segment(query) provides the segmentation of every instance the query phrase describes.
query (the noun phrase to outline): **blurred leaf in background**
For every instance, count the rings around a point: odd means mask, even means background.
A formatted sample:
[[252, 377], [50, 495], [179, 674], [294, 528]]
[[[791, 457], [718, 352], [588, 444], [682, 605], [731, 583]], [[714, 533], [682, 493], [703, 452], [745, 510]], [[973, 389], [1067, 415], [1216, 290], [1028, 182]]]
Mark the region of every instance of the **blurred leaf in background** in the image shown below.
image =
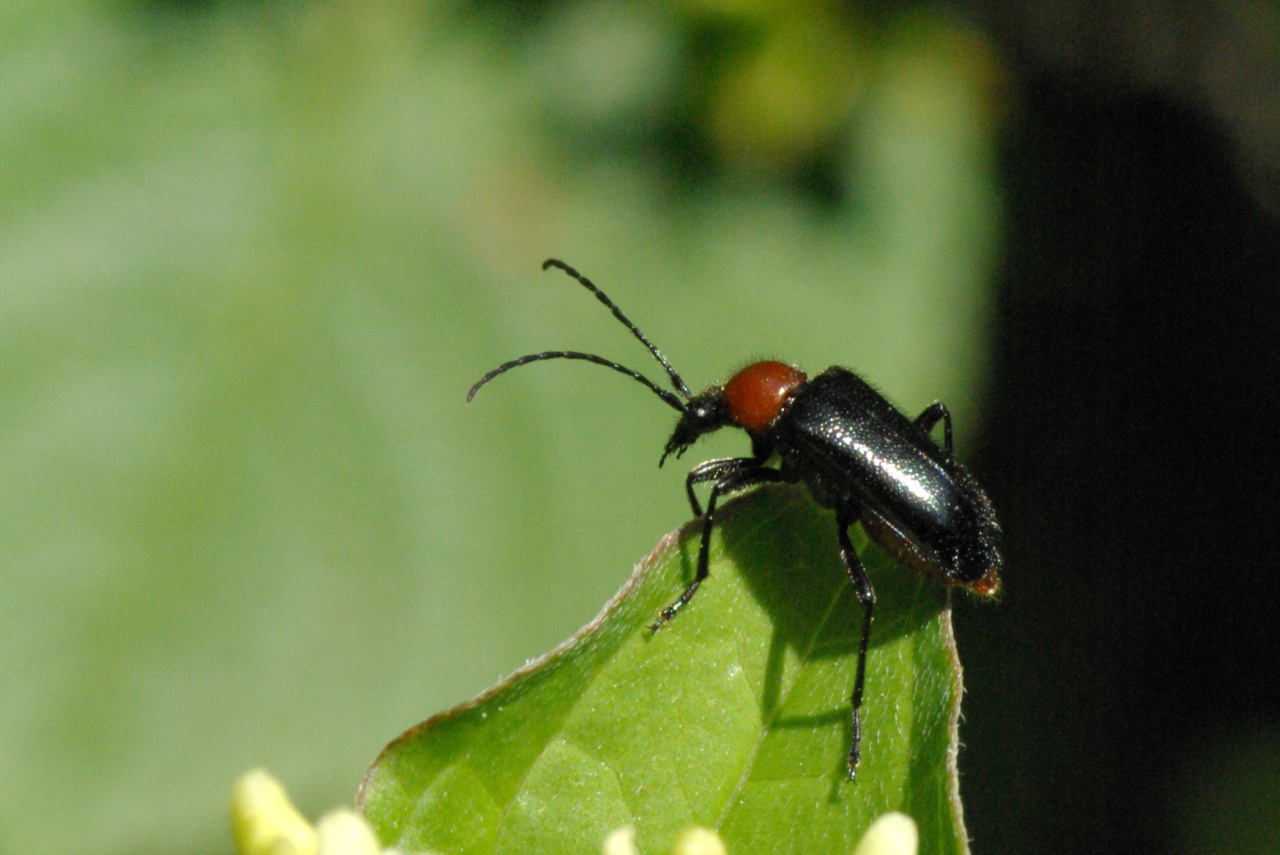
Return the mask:
[[[553, 645], [595, 613], [657, 537], [688, 518], [678, 474], [655, 467], [672, 416], [640, 388], [586, 365], [548, 365], [508, 379], [468, 408], [468, 385], [498, 361], [538, 349], [571, 346], [642, 364], [646, 354], [570, 282], [537, 271], [548, 254], [565, 258], [605, 287], [697, 387], [722, 379], [751, 357], [775, 354], [809, 367], [855, 366], [909, 412], [941, 397], [956, 414], [961, 442], [974, 430], [998, 220], [992, 154], [1001, 80], [989, 46], [969, 28], [932, 14], [867, 18], [828, 4], [471, 3], [353, 2], [138, 4], [84, 1], [0, 6], [0, 769], [0, 851], [56, 852], [225, 851], [224, 808], [231, 781], [256, 764], [280, 774], [309, 814], [350, 799], [365, 768], [389, 738]], [[741, 449], [727, 437], [706, 456]]]

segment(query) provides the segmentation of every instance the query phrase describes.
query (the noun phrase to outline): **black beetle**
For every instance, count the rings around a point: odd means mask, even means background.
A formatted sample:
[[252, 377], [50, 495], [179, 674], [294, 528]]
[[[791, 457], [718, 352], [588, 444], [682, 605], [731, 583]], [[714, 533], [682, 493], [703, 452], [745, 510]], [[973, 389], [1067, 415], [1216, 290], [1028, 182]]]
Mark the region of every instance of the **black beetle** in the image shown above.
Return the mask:
[[[489, 381], [514, 367], [549, 359], [578, 359], [601, 365], [640, 381], [681, 414], [658, 465], [669, 456], [679, 457], [702, 435], [730, 425], [745, 430], [752, 440], [752, 456], [711, 460], [694, 467], [686, 477], [686, 491], [694, 514], [704, 519], [695, 577], [676, 601], [662, 611], [651, 628], [656, 632], [689, 603], [708, 574], [709, 549], [718, 498], [769, 482], [804, 482], [818, 504], [835, 510], [841, 557], [864, 613], [851, 706], [851, 745], [847, 759], [849, 778], [853, 780], [860, 757], [861, 717], [867, 649], [875, 599], [874, 589], [848, 536], [849, 526], [860, 520], [868, 536], [899, 560], [919, 572], [987, 598], [998, 594], [1001, 565], [1000, 527], [988, 497], [967, 470], [952, 457], [952, 420], [946, 406], [937, 401], [911, 421], [856, 374], [835, 366], [810, 379], [798, 368], [776, 361], [757, 361], [738, 372], [727, 382], [694, 396], [668, 360], [601, 290], [565, 262], [549, 258], [542, 268], [558, 267], [593, 293], [648, 349], [668, 373], [676, 395], [637, 372], [593, 354], [571, 351], [547, 351], [506, 362], [484, 375], [468, 392], [468, 402]], [[713, 482], [705, 516], [693, 488], [703, 482]], [[940, 420], [944, 422], [944, 448], [939, 448], [929, 434]], [[766, 465], [776, 456], [777, 468]]]

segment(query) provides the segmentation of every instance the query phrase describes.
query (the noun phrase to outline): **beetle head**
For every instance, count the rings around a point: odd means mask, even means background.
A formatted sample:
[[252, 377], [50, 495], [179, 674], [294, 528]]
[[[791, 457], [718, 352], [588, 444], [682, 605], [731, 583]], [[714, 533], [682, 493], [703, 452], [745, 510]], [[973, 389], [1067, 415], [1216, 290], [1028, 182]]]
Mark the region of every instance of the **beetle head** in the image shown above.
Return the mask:
[[659, 465], [662, 465], [667, 457], [673, 455], [678, 458], [702, 435], [717, 430], [731, 422], [729, 407], [722, 387], [715, 386], [690, 399], [682, 408], [682, 414], [666, 446]]
[[681, 416], [665, 449], [660, 466], [670, 454], [678, 457], [702, 435], [730, 424], [743, 429], [752, 436], [757, 449], [768, 446], [767, 436], [792, 396], [807, 380], [805, 373], [788, 364], [771, 360], [753, 363], [740, 370], [723, 386], [715, 386], [690, 399], [681, 406]]

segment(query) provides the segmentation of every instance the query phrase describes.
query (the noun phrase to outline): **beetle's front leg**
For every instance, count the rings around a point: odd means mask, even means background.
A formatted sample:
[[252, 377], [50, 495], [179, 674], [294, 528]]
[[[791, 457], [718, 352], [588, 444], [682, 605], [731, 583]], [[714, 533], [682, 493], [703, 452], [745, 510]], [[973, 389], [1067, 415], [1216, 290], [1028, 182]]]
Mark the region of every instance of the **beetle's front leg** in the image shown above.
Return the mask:
[[861, 729], [861, 715], [869, 637], [875, 601], [875, 594], [870, 580], [849, 538], [848, 529], [860, 514], [846, 509], [837, 514], [838, 535], [842, 559], [858, 600], [864, 607], [864, 618], [859, 645], [854, 687], [850, 697], [851, 711], [851, 744], [847, 759], [848, 776], [850, 780], [854, 780], [860, 757]]
[[760, 464], [752, 458], [725, 458], [706, 461], [691, 469], [686, 478], [686, 492], [695, 517], [701, 517], [703, 513], [693, 488], [695, 484], [711, 481], [720, 481], [734, 476], [749, 469], [759, 468]]
[[730, 495], [760, 484], [786, 480], [779, 470], [764, 467], [751, 458], [730, 458], [702, 464], [691, 471], [687, 482], [690, 496], [696, 512], [698, 507], [692, 493], [692, 484], [698, 481], [711, 480], [719, 475], [709, 495], [707, 510], [703, 518], [703, 528], [695, 577], [678, 599], [660, 613], [658, 620], [651, 625], [650, 630], [656, 631], [673, 618], [683, 607], [689, 603], [709, 573], [709, 550], [718, 498], [722, 495]]

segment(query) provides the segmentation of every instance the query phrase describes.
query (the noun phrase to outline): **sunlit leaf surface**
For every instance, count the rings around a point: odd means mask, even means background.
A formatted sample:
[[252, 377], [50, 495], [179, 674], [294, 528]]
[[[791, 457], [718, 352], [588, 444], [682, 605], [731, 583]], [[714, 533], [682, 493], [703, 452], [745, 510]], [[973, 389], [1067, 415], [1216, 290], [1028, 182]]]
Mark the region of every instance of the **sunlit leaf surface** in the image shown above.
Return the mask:
[[861, 613], [837, 556], [833, 515], [819, 510], [799, 487], [762, 490], [725, 508], [710, 579], [684, 613], [656, 635], [647, 628], [659, 610], [678, 594], [695, 558], [699, 534], [693, 525], [665, 540], [598, 617], [570, 641], [469, 703], [429, 720], [391, 744], [369, 773], [362, 794], [362, 808], [388, 844], [447, 853], [590, 852], [616, 827], [634, 824], [641, 851], [658, 851], [682, 829], [695, 824], [717, 829], [735, 855], [772, 852], [848, 852], [875, 817], [889, 810], [904, 810], [920, 824], [924, 852], [964, 852], [953, 765], [959, 684], [945, 591], [868, 549], [868, 563], [879, 597], [869, 660], [863, 760], [856, 783], [845, 781], [849, 707]]

